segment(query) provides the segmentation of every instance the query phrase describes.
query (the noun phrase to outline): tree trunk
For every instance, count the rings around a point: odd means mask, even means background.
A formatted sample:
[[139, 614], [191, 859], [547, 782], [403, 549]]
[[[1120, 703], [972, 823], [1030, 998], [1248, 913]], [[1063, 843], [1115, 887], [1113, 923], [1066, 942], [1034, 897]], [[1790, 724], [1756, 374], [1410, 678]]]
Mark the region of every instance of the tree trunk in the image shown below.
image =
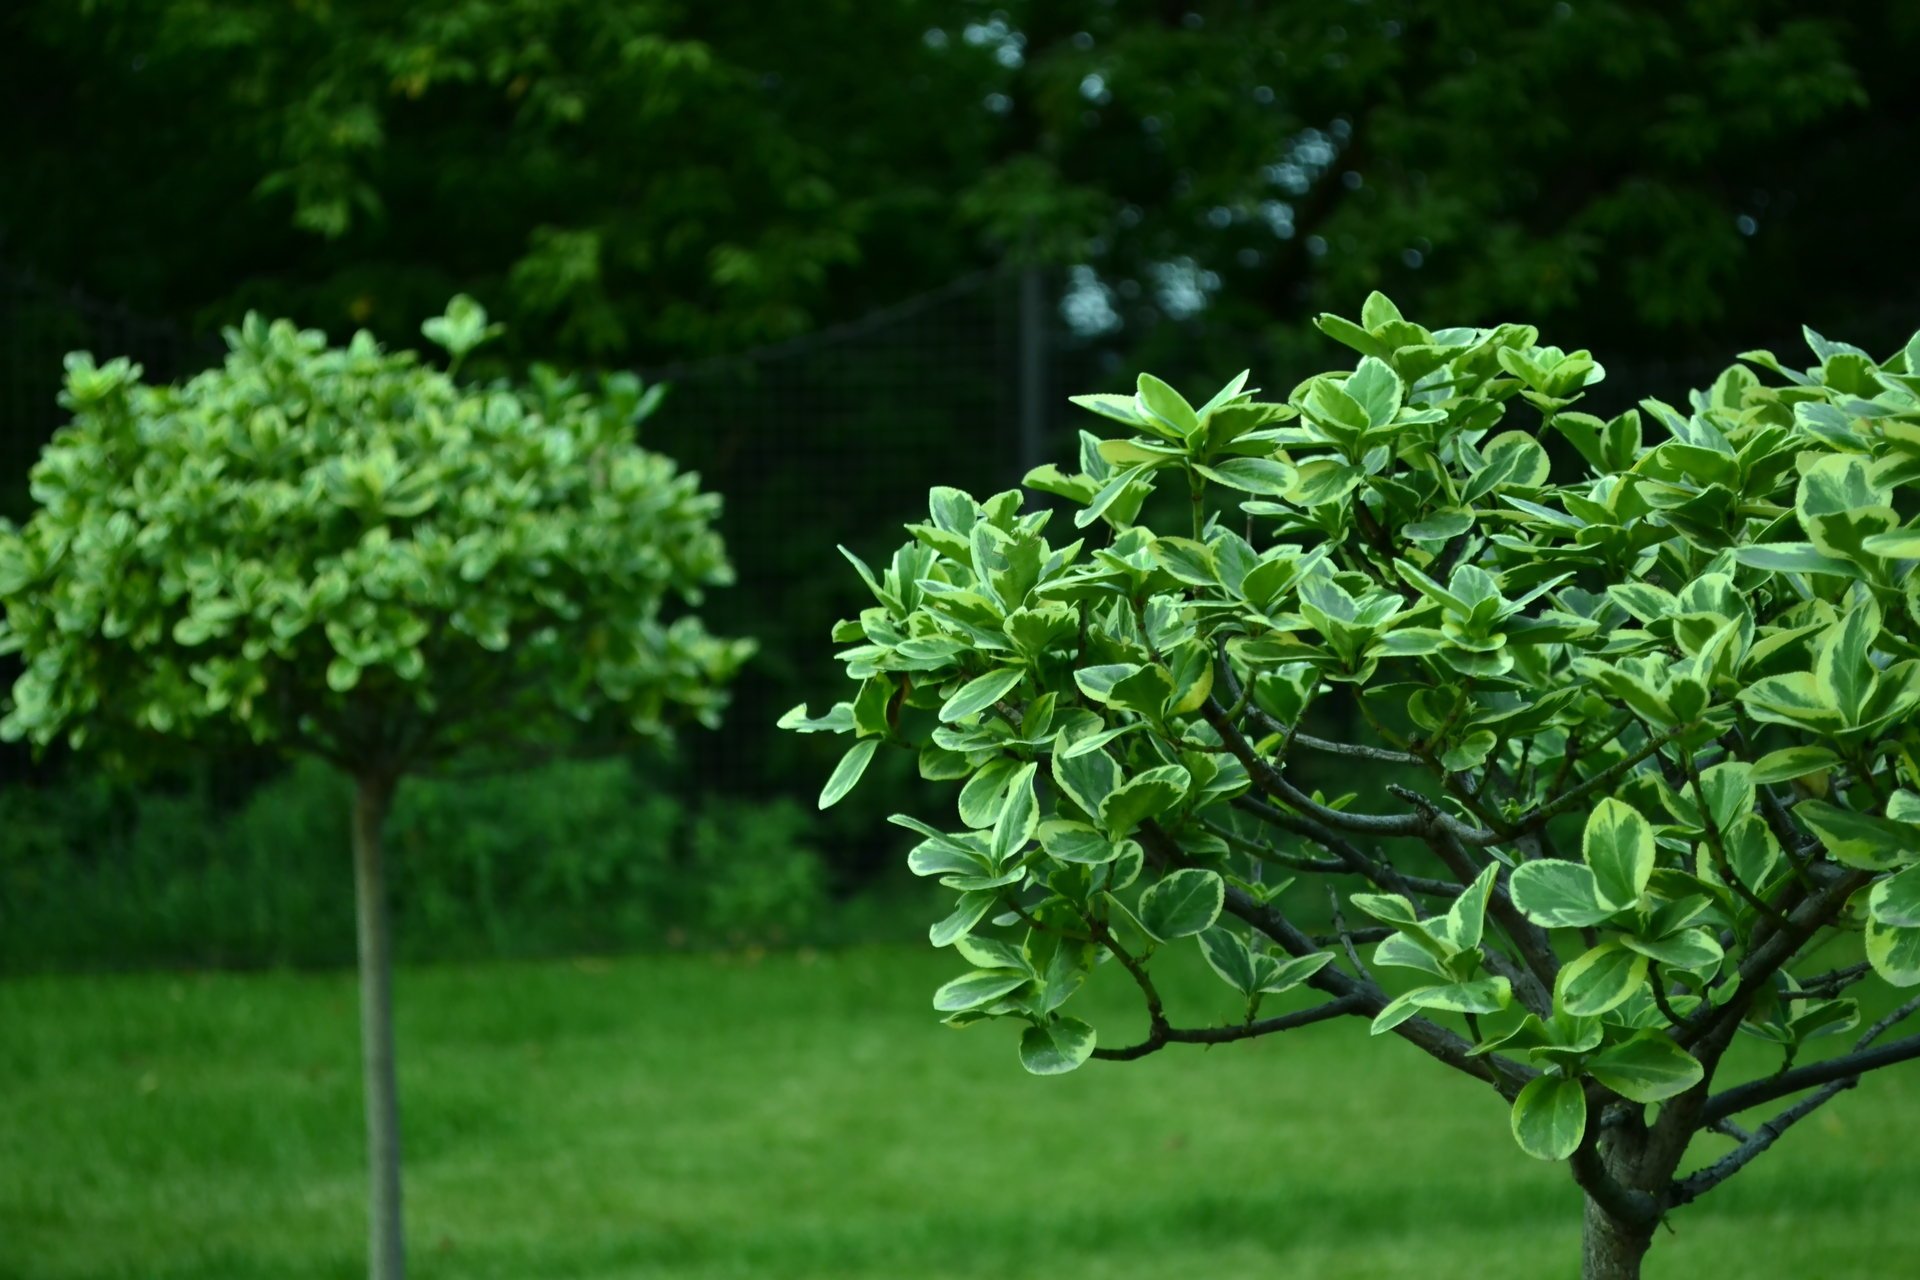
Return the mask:
[[368, 1144], [369, 1196], [369, 1280], [403, 1280], [405, 1267], [402, 1215], [400, 1136], [392, 1018], [390, 933], [383, 861], [383, 825], [397, 782], [388, 774], [364, 774], [357, 779], [353, 826], [364, 1099]]
[[1585, 1207], [1582, 1280], [1640, 1280], [1642, 1260], [1652, 1242], [1651, 1229], [1643, 1231], [1612, 1218], [1601, 1205], [1588, 1197]]

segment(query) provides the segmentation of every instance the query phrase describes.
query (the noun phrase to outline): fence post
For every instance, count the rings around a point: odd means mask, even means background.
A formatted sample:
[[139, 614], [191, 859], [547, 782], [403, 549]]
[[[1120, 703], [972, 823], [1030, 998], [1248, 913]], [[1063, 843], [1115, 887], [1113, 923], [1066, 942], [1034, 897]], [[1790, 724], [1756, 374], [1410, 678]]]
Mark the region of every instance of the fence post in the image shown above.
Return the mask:
[[1046, 306], [1042, 269], [1029, 258], [1019, 271], [1018, 339], [1020, 351], [1019, 366], [1019, 458], [1022, 475], [1047, 461], [1045, 394], [1046, 342]]

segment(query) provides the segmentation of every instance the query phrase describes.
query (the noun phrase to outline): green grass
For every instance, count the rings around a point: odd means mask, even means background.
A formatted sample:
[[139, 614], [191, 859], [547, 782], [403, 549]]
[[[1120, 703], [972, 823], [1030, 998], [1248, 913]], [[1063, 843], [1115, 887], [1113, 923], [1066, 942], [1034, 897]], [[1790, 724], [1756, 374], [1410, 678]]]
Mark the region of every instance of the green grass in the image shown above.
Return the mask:
[[[1529, 1161], [1512, 1146], [1498, 1102], [1398, 1043], [1371, 1043], [1357, 1020], [1244, 1046], [1180, 1051], [1041, 1081], [1020, 1072], [1006, 1026], [954, 1032], [936, 1025], [926, 999], [952, 962], [919, 948], [760, 959], [690, 957], [406, 971], [398, 988], [411, 1249], [416, 1277], [582, 1280], [664, 1276], [692, 1280], [992, 1280], [1048, 1274], [1092, 1280], [1572, 1276], [1580, 1208], [1563, 1169]], [[362, 1179], [353, 987], [347, 974], [29, 979], [0, 984], [0, 1276], [10, 1280], [349, 1280], [362, 1274]], [[1920, 1074], [1893, 1070], [1804, 1124], [1744, 1176], [1678, 1215], [1656, 1245], [1650, 1276], [1879, 1277], [1901, 1272], [1920, 1243], [1909, 1192], [1920, 1163]], [[1103, 1028], [1127, 1029], [1122, 991], [1091, 992]]]

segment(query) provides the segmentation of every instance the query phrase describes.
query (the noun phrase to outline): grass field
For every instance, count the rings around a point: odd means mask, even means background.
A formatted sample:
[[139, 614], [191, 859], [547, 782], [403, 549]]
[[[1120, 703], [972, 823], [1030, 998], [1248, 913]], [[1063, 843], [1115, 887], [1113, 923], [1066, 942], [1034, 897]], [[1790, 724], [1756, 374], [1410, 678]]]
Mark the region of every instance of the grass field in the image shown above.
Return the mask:
[[[398, 988], [411, 1247], [416, 1278], [978, 1280], [1049, 1275], [1093, 1280], [1567, 1276], [1576, 1274], [1578, 1203], [1562, 1169], [1533, 1163], [1513, 1148], [1497, 1101], [1398, 1044], [1368, 1044], [1364, 1023], [1343, 1022], [1256, 1044], [1180, 1052], [1041, 1081], [1019, 1071], [1005, 1026], [956, 1032], [937, 1026], [926, 999], [952, 963], [921, 948], [758, 959], [691, 957], [406, 971]], [[362, 1167], [352, 979], [342, 974], [0, 981], [0, 1276], [8, 1280], [351, 1280], [362, 1272]], [[1910, 1191], [1920, 1170], [1920, 1073], [1894, 1070], [1811, 1119], [1740, 1179], [1678, 1215], [1657, 1244], [1649, 1275], [1828, 1278], [1909, 1275], [1920, 1239]], [[1090, 993], [1125, 1025], [1121, 992]]]

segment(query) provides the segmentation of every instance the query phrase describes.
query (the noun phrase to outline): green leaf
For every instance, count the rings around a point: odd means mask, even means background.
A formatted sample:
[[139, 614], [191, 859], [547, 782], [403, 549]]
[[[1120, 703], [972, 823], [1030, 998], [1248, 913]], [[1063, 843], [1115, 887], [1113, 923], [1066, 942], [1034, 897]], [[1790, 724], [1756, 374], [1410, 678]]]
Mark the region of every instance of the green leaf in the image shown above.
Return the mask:
[[1650, 878], [1655, 863], [1655, 843], [1651, 827], [1635, 808], [1609, 797], [1596, 804], [1586, 824], [1582, 841], [1583, 857], [1593, 872], [1597, 896], [1600, 902], [1622, 910], [1638, 901]]
[[1582, 1087], [1577, 1080], [1559, 1076], [1543, 1075], [1529, 1082], [1517, 1096], [1511, 1111], [1511, 1130], [1516, 1141], [1525, 1153], [1539, 1159], [1555, 1161], [1567, 1159], [1579, 1146], [1584, 1136], [1586, 1120], [1586, 1102]]
[[1874, 969], [1884, 980], [1897, 987], [1920, 986], [1920, 929], [1889, 925], [1869, 919], [1865, 931], [1865, 949], [1867, 957]]
[[1190, 868], [1173, 872], [1146, 890], [1141, 897], [1137, 914], [1141, 924], [1153, 936], [1162, 942], [1200, 933], [1212, 926], [1219, 916], [1224, 902], [1224, 881], [1216, 872]]
[[1034, 784], [1038, 764], [1028, 763], [1015, 773], [1009, 784], [1007, 797], [993, 829], [990, 850], [995, 872], [1005, 868], [1033, 837], [1038, 827], [1039, 813]]
[[1598, 1016], [1622, 1004], [1644, 985], [1649, 959], [1612, 940], [1590, 950], [1564, 967], [1558, 976], [1555, 989], [1555, 1007], [1570, 1015], [1585, 1017]]
[[1496, 864], [1489, 863], [1454, 901], [1435, 931], [1457, 952], [1469, 952], [1479, 947], [1484, 930], [1484, 913], [1494, 887], [1498, 869]]
[[1101, 802], [1098, 816], [1109, 837], [1117, 841], [1138, 827], [1141, 822], [1168, 812], [1184, 799], [1192, 776], [1180, 765], [1167, 765], [1148, 770], [1118, 787]]
[[1398, 375], [1381, 359], [1368, 355], [1359, 362], [1354, 373], [1347, 378], [1344, 385], [1345, 393], [1363, 408], [1372, 426], [1380, 427], [1392, 422], [1401, 407], [1404, 389]]
[[1842, 708], [1832, 701], [1831, 691], [1810, 672], [1792, 672], [1759, 680], [1737, 695], [1750, 714], [1760, 720], [1818, 732], [1830, 732], [1844, 728], [1845, 716]]
[[952, 723], [968, 718], [993, 705], [1020, 684], [1023, 673], [1017, 669], [1002, 669], [975, 678], [960, 688], [940, 709], [939, 717], [943, 722]]
[[1449, 771], [1460, 772], [1475, 768], [1485, 761], [1497, 742], [1496, 735], [1490, 731], [1478, 730], [1468, 735], [1441, 756], [1441, 762]]
[[1866, 537], [1862, 543], [1863, 549], [1875, 555], [1890, 559], [1920, 559], [1920, 528], [1907, 527], [1891, 532], [1874, 534]]
[[1699, 1062], [1662, 1032], [1648, 1030], [1607, 1048], [1586, 1061], [1585, 1070], [1600, 1082], [1626, 1098], [1643, 1103], [1657, 1102], [1687, 1091], [1703, 1078], [1704, 1070]]
[[1901, 928], [1920, 928], [1920, 866], [1915, 866], [1874, 884], [1869, 897], [1869, 912], [1872, 919], [1883, 925]]
[[1186, 584], [1205, 587], [1218, 586], [1219, 576], [1212, 552], [1205, 544], [1187, 538], [1163, 537], [1155, 540], [1153, 551], [1156, 561], [1174, 577]]
[[1512, 871], [1510, 886], [1515, 906], [1533, 922], [1547, 928], [1583, 927], [1600, 923], [1616, 913], [1618, 908], [1601, 900], [1594, 873], [1585, 865], [1558, 859], [1541, 859], [1521, 864]]
[[1029, 983], [1033, 977], [1024, 971], [995, 969], [974, 971], [948, 982], [938, 989], [933, 998], [933, 1007], [938, 1011], [950, 1013], [978, 1008], [992, 1004]]
[[1316, 326], [1330, 337], [1366, 355], [1385, 356], [1392, 353], [1392, 348], [1352, 321], [1330, 313], [1322, 313], [1313, 320]]
[[1751, 779], [1755, 784], [1764, 785], [1792, 780], [1832, 768], [1840, 763], [1838, 755], [1825, 747], [1798, 746], [1785, 748], [1768, 753], [1753, 764]]
[[1151, 374], [1142, 372], [1138, 377], [1136, 402], [1142, 411], [1167, 427], [1172, 432], [1170, 438], [1184, 441], [1198, 427], [1198, 418], [1192, 406], [1168, 384]]
[[1376, 965], [1412, 968], [1446, 980], [1453, 976], [1442, 959], [1435, 951], [1447, 951], [1445, 947], [1423, 942], [1420, 936], [1403, 932], [1396, 932], [1381, 940], [1376, 947], [1373, 958]]
[[1408, 993], [1413, 1003], [1422, 1008], [1461, 1013], [1490, 1014], [1505, 1010], [1511, 1002], [1511, 985], [1505, 976], [1425, 987]]
[[1098, 818], [1107, 799], [1120, 785], [1122, 775], [1119, 766], [1106, 751], [1096, 749], [1082, 753], [1052, 756], [1052, 774], [1061, 791], [1089, 817]]
[[1075, 515], [1074, 520], [1076, 527], [1084, 528], [1094, 523], [1110, 509], [1134, 482], [1147, 475], [1152, 469], [1151, 464], [1140, 464], [1118, 474], [1101, 489], [1087, 506]]
[[1281, 960], [1269, 955], [1256, 954], [1253, 958], [1256, 972], [1257, 991], [1262, 994], [1281, 994], [1305, 982], [1334, 960], [1332, 952], [1320, 953]]
[[1005, 800], [1006, 788], [1016, 769], [1014, 761], [996, 757], [980, 767], [961, 789], [957, 806], [960, 817], [967, 826], [977, 829], [993, 826], [997, 822]]
[[1624, 936], [1620, 940], [1626, 947], [1669, 968], [1688, 971], [1705, 970], [1720, 963], [1725, 954], [1711, 930], [1704, 928], [1689, 928], [1662, 938]]
[[1134, 397], [1114, 394], [1089, 394], [1069, 397], [1070, 402], [1105, 417], [1131, 427], [1140, 427], [1144, 425], [1142, 415], [1136, 405]]
[[879, 738], [868, 738], [856, 742], [844, 755], [832, 773], [819, 796], [818, 807], [823, 810], [829, 808], [851, 791], [863, 775], [879, 744]]
[[1021, 950], [1004, 941], [988, 937], [965, 937], [956, 941], [954, 948], [961, 956], [978, 969], [1014, 970], [1030, 974], [1032, 967]]
[[1132, 711], [1157, 722], [1161, 719], [1167, 701], [1174, 689], [1173, 680], [1166, 670], [1157, 664], [1148, 664], [1139, 667], [1129, 675], [1116, 682], [1109, 691], [1107, 699], [1109, 705], [1121, 710]]
[[1054, 820], [1040, 824], [1037, 834], [1049, 857], [1062, 862], [1086, 865], [1105, 865], [1121, 855], [1122, 848], [1096, 829], [1076, 822]]
[[1065, 1074], [1081, 1066], [1089, 1059], [1096, 1045], [1096, 1034], [1091, 1026], [1076, 1018], [1055, 1014], [1046, 1023], [1028, 1027], [1023, 1033], [1019, 1049], [1022, 1065], [1030, 1072], [1037, 1075]]
[[1220, 485], [1240, 491], [1268, 497], [1284, 497], [1298, 480], [1298, 474], [1291, 466], [1273, 459], [1250, 457], [1236, 457], [1218, 461], [1208, 465], [1194, 465], [1198, 473]]
[[967, 891], [960, 895], [951, 914], [931, 927], [928, 938], [934, 947], [945, 947], [968, 935], [979, 922], [996, 904], [999, 896], [996, 890]]
[[1776, 572], [1805, 573], [1823, 573], [1846, 577], [1858, 577], [1858, 570], [1848, 562], [1825, 554], [1808, 542], [1754, 544], [1733, 548], [1735, 561], [1745, 566]]
[[1253, 995], [1258, 987], [1254, 968], [1254, 957], [1242, 939], [1229, 928], [1214, 925], [1198, 934], [1198, 942], [1206, 962], [1220, 978], [1235, 990], [1244, 995]]
[[1808, 799], [1797, 805], [1792, 812], [1815, 834], [1832, 858], [1846, 865], [1871, 871], [1886, 870], [1911, 860], [1920, 853], [1920, 838], [1902, 824], [1840, 807], [1819, 799]]
[[1881, 617], [1878, 609], [1869, 598], [1857, 604], [1821, 636], [1816, 648], [1815, 675], [1829, 703], [1840, 709], [1847, 724], [1857, 724], [1860, 712], [1870, 705], [1878, 682], [1877, 670], [1870, 654], [1881, 628]]
[[1755, 812], [1756, 791], [1751, 766], [1743, 762], [1727, 761], [1702, 771], [1699, 776], [1699, 793], [1704, 796], [1707, 815], [1711, 817], [1716, 828], [1723, 833], [1741, 818]]

